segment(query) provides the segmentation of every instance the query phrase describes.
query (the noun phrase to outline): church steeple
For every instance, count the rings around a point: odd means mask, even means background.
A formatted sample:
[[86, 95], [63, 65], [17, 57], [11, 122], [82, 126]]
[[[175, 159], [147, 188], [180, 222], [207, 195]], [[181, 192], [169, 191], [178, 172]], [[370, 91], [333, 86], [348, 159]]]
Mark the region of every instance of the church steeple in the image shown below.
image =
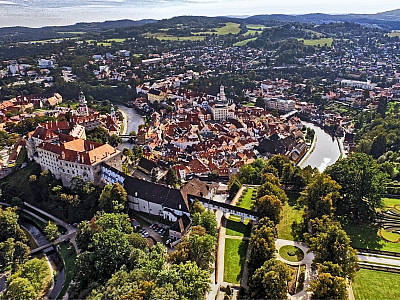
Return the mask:
[[85, 96], [82, 91], [83, 90], [80, 90], [79, 99], [79, 115], [84, 116], [88, 116], [89, 112], [88, 111], [87, 102]]

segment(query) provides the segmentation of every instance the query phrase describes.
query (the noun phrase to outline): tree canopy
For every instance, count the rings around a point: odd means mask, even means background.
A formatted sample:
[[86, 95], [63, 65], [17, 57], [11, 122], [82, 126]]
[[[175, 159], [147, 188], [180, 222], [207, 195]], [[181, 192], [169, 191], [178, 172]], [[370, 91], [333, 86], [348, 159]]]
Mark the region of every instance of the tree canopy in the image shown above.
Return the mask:
[[375, 219], [376, 213], [375, 209], [382, 207], [382, 203], [381, 199], [385, 191], [387, 180], [387, 174], [380, 170], [377, 163], [372, 157], [362, 153], [355, 153], [344, 159], [339, 160], [334, 164], [326, 169], [326, 173], [341, 186], [340, 193], [342, 197], [337, 203], [337, 209], [336, 213], [340, 215], [346, 216], [352, 219], [362, 221], [370, 221]]

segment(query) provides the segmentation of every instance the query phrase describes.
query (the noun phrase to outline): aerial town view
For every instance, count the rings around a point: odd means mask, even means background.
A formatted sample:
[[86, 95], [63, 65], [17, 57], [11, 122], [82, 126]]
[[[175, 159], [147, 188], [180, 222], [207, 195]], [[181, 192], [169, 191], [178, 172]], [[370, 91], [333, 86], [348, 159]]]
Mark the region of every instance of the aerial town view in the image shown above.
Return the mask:
[[239, 299], [400, 299], [400, 11], [398, 3], [390, 0], [361, 7], [358, 1], [351, 0], [322, 5], [310, 0], [278, 2], [225, 0], [206, 1], [162, 0], [35, 1], [1, 1], [0, 34], [0, 299], [234, 300]]

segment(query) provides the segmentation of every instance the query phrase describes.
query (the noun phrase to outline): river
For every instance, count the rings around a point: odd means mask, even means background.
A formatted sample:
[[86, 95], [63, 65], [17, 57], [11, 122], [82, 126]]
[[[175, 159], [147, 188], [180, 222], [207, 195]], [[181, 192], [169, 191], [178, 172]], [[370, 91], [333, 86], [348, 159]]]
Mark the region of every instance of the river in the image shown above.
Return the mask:
[[333, 138], [322, 129], [314, 124], [308, 122], [302, 121], [305, 126], [310, 128], [314, 130], [317, 138], [315, 148], [311, 154], [303, 161], [301, 162], [300, 166], [303, 167], [309, 165], [314, 168], [317, 167], [320, 172], [325, 171], [326, 167], [333, 164], [337, 161], [340, 156], [340, 151], [337, 140]]
[[[133, 108], [128, 107], [123, 104], [119, 103], [115, 103], [116, 106], [128, 116], [128, 124], [126, 134], [128, 134], [132, 131], [138, 132], [138, 129], [139, 125], [144, 124], [144, 122], [142, 116]], [[132, 144], [131, 144], [126, 141], [124, 141], [118, 148], [121, 150], [126, 147], [127, 148], [132, 148]]]

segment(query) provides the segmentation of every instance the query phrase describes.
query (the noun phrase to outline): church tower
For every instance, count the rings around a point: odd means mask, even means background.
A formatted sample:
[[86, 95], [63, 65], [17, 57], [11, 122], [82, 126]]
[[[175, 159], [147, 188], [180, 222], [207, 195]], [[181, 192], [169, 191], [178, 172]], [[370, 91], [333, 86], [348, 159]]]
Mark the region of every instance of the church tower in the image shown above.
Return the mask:
[[116, 122], [116, 117], [114, 108], [113, 104], [111, 104], [110, 115], [113, 121]]
[[88, 108], [87, 106], [87, 102], [85, 96], [82, 91], [80, 91], [79, 100], [79, 115], [84, 116], [88, 116], [89, 114]]

